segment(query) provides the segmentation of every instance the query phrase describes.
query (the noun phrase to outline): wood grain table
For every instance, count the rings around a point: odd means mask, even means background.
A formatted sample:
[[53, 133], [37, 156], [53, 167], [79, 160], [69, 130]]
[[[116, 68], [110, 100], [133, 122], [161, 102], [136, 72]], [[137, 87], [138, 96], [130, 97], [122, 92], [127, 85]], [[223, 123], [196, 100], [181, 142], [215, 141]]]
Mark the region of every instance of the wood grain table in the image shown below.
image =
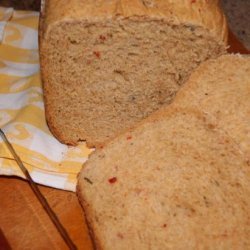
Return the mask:
[[[67, 249], [67, 247], [51, 221], [33, 193], [28, 183], [25, 181], [18, 178], [10, 177], [0, 177], [0, 224], [1, 230], [12, 249], [28, 249], [32, 250], [35, 249], [46, 249], [50, 250], [55, 249]], [[91, 241], [87, 229], [83, 214], [75, 193], [71, 192], [63, 191], [47, 187], [39, 186], [40, 189], [57, 215], [64, 226], [67, 230], [73, 241], [77, 245], [78, 249], [92, 249]]]
[[[25, 249], [40, 250], [67, 249], [67, 247], [35, 196], [32, 192], [27, 182], [18, 178], [12, 177], [0, 177], [0, 250], [5, 249], [23, 250]], [[93, 249], [91, 240], [89, 236], [83, 213], [75, 193], [39, 186], [42, 192], [58, 216], [64, 226], [67, 230], [72, 239], [79, 249], [89, 250]], [[229, 36], [229, 43], [231, 46], [228, 52], [249, 53], [230, 31]]]

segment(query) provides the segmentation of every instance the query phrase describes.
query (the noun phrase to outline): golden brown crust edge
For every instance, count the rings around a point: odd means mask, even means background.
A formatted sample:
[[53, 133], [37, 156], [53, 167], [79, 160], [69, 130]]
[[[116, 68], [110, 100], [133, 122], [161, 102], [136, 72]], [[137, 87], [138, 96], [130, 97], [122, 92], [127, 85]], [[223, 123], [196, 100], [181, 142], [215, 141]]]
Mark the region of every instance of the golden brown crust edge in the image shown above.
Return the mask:
[[49, 128], [53, 135], [62, 143], [74, 146], [78, 144], [74, 141], [70, 141], [65, 138], [64, 137], [62, 133], [54, 126], [53, 120], [53, 116], [50, 112], [50, 109], [47, 100], [47, 92], [49, 92], [46, 88], [46, 84], [44, 80], [48, 78], [45, 64], [46, 65], [44, 57], [44, 53], [42, 53], [43, 49], [43, 40], [45, 33], [45, 27], [46, 13], [48, 9], [45, 7], [46, 3], [46, 2], [50, 2], [47, 0], [41, 0], [40, 14], [39, 19], [38, 39], [39, 45], [39, 56], [40, 66], [42, 70], [40, 71], [41, 77], [41, 81], [43, 89], [44, 94], [43, 95], [45, 114], [46, 121]]
[[141, 0], [117, 0], [103, 1], [73, 0], [69, 1], [53, 0], [46, 0], [44, 3], [46, 11], [46, 16], [44, 22], [44, 32], [48, 33], [50, 29], [56, 22], [71, 20], [84, 20], [87, 22], [101, 22], [107, 19], [137, 17], [148, 17], [151, 19], [162, 19], [167, 20], [174, 24], [184, 24], [201, 26], [210, 31], [215, 37], [218, 42], [223, 41], [226, 45], [227, 41], [228, 32], [226, 19], [220, 7], [219, 0], [174, 0], [176, 1], [168, 0], [153, 0], [149, 1]]
[[[92, 215], [91, 213], [91, 209], [90, 209], [88, 204], [83, 197], [83, 196], [80, 195], [81, 191], [81, 186], [78, 181], [76, 188], [76, 193], [81, 205], [82, 206], [84, 215], [89, 232], [90, 237], [92, 242], [93, 248], [97, 250], [101, 250], [105, 248], [102, 245], [101, 241], [97, 236], [97, 234], [95, 234], [94, 225], [94, 223], [91, 223], [91, 219]], [[78, 177], [79, 179], [79, 174]]]

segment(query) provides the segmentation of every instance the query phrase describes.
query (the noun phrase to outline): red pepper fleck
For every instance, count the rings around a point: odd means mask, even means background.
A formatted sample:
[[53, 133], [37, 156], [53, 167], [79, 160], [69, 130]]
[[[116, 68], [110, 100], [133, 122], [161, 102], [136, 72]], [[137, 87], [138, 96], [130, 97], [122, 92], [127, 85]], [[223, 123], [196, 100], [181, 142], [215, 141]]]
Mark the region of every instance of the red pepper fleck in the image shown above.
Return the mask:
[[127, 140], [131, 140], [132, 138], [132, 136], [130, 134], [128, 137], [127, 135]]
[[102, 149], [103, 149], [104, 146], [102, 145], [101, 144], [99, 148]]
[[117, 236], [122, 239], [124, 238], [123, 234], [119, 233], [117, 233]]
[[98, 58], [100, 58], [101, 55], [99, 51], [94, 51], [93, 54]]
[[162, 227], [166, 228], [167, 226], [167, 224], [163, 224], [164, 225]]
[[89, 65], [91, 64], [91, 60], [87, 60], [86, 64], [87, 62], [87, 65]]
[[191, 3], [195, 3], [197, 1], [195, 0], [191, 0]]
[[99, 38], [100, 40], [105, 41], [106, 39], [106, 37], [104, 35], [100, 35]]
[[116, 182], [117, 180], [117, 178], [115, 177], [113, 177], [108, 180], [110, 184], [112, 184]]

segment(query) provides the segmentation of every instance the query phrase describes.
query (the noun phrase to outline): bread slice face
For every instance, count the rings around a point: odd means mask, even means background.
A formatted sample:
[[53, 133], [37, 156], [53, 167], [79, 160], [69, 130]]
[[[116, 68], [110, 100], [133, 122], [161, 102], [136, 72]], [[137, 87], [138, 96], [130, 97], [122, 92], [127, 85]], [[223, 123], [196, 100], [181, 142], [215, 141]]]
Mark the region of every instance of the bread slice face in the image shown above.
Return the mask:
[[[250, 220], [249, 216], [250, 204], [250, 172], [247, 151], [242, 146], [242, 138], [246, 137], [250, 127], [249, 116], [244, 118], [249, 121], [238, 128], [237, 124], [243, 113], [247, 114], [250, 107], [246, 99], [242, 102], [242, 95], [235, 94], [235, 87], [250, 98], [249, 88], [250, 64], [250, 58], [238, 56], [229, 55], [221, 57], [217, 60], [211, 60], [199, 67], [191, 77], [189, 81], [177, 95], [175, 102], [168, 106], [161, 109], [142, 122], [132, 130], [121, 135], [101, 149], [96, 150], [91, 156], [79, 175], [78, 194], [98, 249], [248, 249], [250, 245], [249, 235], [250, 229]], [[231, 103], [235, 106], [231, 122], [236, 124], [227, 128], [227, 123], [222, 121], [227, 119], [227, 110], [232, 112]], [[214, 106], [223, 111], [223, 115], [217, 117]], [[242, 103], [243, 112], [238, 112], [237, 103]], [[234, 71], [226, 71], [234, 65]], [[203, 95], [204, 90], [208, 91], [209, 95]], [[221, 73], [222, 64], [225, 72]], [[228, 79], [229, 74], [233, 81]], [[249, 145], [249, 140], [244, 142]]]
[[177, 96], [176, 105], [184, 107], [195, 107], [209, 116], [213, 121], [217, 127], [221, 129], [232, 138], [239, 148], [245, 155], [250, 163], [250, 82], [249, 78], [250, 74], [250, 68], [249, 64], [250, 56], [230, 55], [226, 55], [214, 60], [210, 60], [209, 63], [205, 63], [190, 77], [188, 85], [183, 87], [182, 91]]
[[[61, 1], [51, 0], [45, 7], [41, 20], [40, 37], [40, 49], [41, 67], [44, 90], [46, 114], [49, 126], [56, 137], [64, 143], [75, 144], [79, 141], [86, 140], [89, 146], [100, 146], [123, 131], [132, 126], [165, 104], [170, 104], [176, 93], [192, 72], [199, 64], [209, 58], [213, 58], [225, 52], [225, 46], [227, 30], [224, 17], [219, 8], [216, 0], [209, 3], [190, 3], [180, 4], [181, 1], [108, 1], [109, 3], [90, 1], [74, 1], [69, 9], [59, 3]], [[199, 10], [203, 11], [203, 15], [199, 14]]]

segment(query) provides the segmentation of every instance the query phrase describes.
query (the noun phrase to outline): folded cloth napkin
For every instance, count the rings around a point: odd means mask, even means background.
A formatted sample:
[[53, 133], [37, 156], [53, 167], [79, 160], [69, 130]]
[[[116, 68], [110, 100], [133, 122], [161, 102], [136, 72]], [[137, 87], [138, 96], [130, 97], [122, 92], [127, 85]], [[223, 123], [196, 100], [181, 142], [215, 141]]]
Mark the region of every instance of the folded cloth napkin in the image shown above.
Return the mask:
[[[83, 164], [87, 159], [92, 150], [86, 147], [85, 142], [76, 147], [71, 147], [60, 143], [53, 137], [48, 128], [45, 119], [43, 99], [39, 69], [38, 38], [38, 25], [39, 13], [28, 11], [16, 11], [11, 8], [0, 8], [0, 126], [15, 149], [17, 153], [30, 173], [35, 182], [48, 186], [66, 190], [75, 191], [77, 175]], [[14, 175], [24, 178], [24, 176], [1, 138], [0, 139], [0, 175]]]

